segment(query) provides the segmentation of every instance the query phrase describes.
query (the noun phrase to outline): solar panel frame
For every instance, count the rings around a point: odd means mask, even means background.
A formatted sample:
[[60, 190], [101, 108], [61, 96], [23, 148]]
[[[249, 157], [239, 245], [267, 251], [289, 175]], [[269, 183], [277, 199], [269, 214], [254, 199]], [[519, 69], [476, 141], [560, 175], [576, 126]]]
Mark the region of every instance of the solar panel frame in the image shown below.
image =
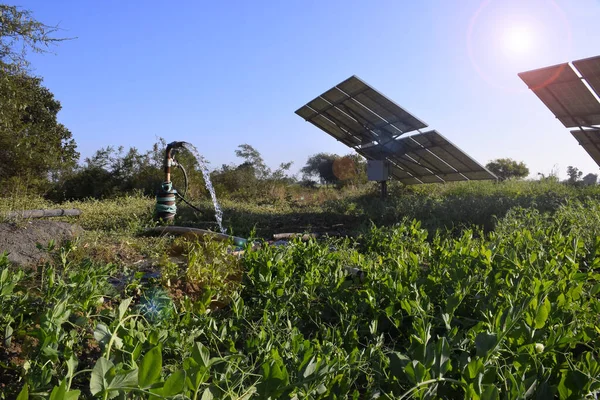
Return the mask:
[[[438, 183], [449, 181], [491, 179], [497, 179], [494, 175], [445, 138], [435, 130], [423, 133], [418, 131], [428, 125], [412, 115], [355, 76], [351, 77], [320, 95], [295, 111], [298, 115], [356, 151], [368, 160], [388, 160], [390, 175], [405, 184]], [[420, 132], [407, 136], [402, 135], [414, 131]]]
[[588, 83], [597, 96], [600, 96], [600, 56], [593, 57], [574, 61], [572, 63], [582, 76]]
[[[419, 158], [427, 160], [430, 164], [434, 164], [434, 168], [423, 165], [421, 166], [430, 172], [427, 174], [415, 174], [413, 175], [421, 181], [434, 179], [426, 177], [434, 176], [441, 181], [474, 180], [496, 179], [495, 175], [465, 153], [461, 149], [435, 130], [413, 135], [399, 139], [408, 150], [401, 156], [404, 161], [411, 159], [415, 160]], [[391, 160], [397, 160], [396, 156]]]
[[570, 132], [575, 138], [578, 142], [596, 163], [600, 166], [600, 130], [588, 129], [583, 130], [575, 130]]
[[564, 126], [568, 128], [583, 126], [591, 126], [600, 124], [600, 103], [567, 62], [552, 66], [520, 73], [518, 75]]
[[[416, 178], [419, 182], [414, 183], [427, 183], [451, 181], [495, 179], [497, 178], [484, 167], [439, 133], [433, 130], [427, 132], [412, 135], [395, 139], [395, 140], [378, 144], [372, 143], [360, 148], [360, 154], [369, 159], [386, 159], [412, 178]], [[406, 175], [400, 176], [392, 171], [391, 175], [400, 180], [407, 179]]]

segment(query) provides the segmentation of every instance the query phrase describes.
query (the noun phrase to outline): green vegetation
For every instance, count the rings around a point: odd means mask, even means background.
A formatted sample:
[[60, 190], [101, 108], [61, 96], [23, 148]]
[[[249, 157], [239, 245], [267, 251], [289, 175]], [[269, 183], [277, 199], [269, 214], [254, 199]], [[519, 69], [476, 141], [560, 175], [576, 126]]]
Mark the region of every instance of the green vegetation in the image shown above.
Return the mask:
[[[3, 338], [0, 347], [2, 397], [11, 399], [24, 392], [33, 398], [91, 397], [108, 398], [122, 394], [133, 398], [186, 396], [190, 398], [381, 398], [580, 398], [600, 392], [598, 357], [600, 294], [599, 251], [600, 204], [596, 187], [573, 187], [556, 182], [502, 182], [395, 188], [389, 202], [378, 202], [376, 193], [354, 190], [304, 189], [305, 204], [294, 198], [261, 205], [224, 200], [225, 220], [231, 231], [265, 235], [271, 224], [322, 227], [341, 223], [354, 234], [354, 238], [290, 243], [282, 248], [265, 245], [248, 249], [239, 259], [222, 243], [139, 235], [152, 221], [153, 198], [136, 195], [102, 201], [94, 200], [63, 203], [62, 207], [79, 207], [85, 211], [77, 221], [87, 230], [77, 242], [48, 248], [53, 260], [31, 271], [13, 267], [2, 257], [0, 299]], [[49, 206], [47, 199], [15, 197], [6, 200], [5, 210]], [[199, 215], [182, 205], [178, 225], [198, 225]], [[208, 201], [200, 206], [209, 211]]]
[[[2, 378], [4, 399], [27, 393], [33, 398], [113, 397], [121, 393], [136, 398], [153, 394], [166, 399], [183, 393], [188, 398], [368, 398], [378, 395], [384, 398], [573, 398], [597, 395], [600, 390], [598, 355], [600, 299], [599, 248], [600, 202], [591, 199], [558, 206], [552, 214], [515, 207], [487, 233], [465, 228], [456, 234], [427, 232], [420, 223], [404, 220], [385, 228], [371, 227], [355, 238], [305, 242], [293, 241], [288, 246], [249, 248], [239, 260], [218, 243], [162, 239], [155, 253], [161, 276], [136, 271], [126, 261], [107, 263], [84, 247], [94, 229], [149, 247], [150, 239], [131, 236], [149, 221], [150, 209], [116, 225], [106, 224], [99, 210], [117, 212], [118, 203], [91, 202], [80, 222], [91, 230], [79, 242], [49, 249], [55, 259], [36, 270], [15, 270], [1, 257], [0, 302], [3, 311]], [[160, 256], [178, 249], [189, 261], [179, 266]], [[147, 200], [129, 197], [122, 202], [138, 209]]]
[[504, 180], [512, 178], [523, 178], [529, 176], [529, 170], [523, 162], [518, 162], [509, 158], [502, 158], [491, 161], [486, 164], [486, 168], [496, 175], [500, 180]]

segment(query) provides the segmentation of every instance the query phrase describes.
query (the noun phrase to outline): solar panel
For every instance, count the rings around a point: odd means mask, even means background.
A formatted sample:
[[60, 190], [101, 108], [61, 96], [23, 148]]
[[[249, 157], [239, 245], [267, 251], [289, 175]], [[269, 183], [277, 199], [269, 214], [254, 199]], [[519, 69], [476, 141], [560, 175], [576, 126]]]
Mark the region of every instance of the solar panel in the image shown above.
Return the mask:
[[600, 96], [600, 55], [595, 57], [575, 61], [572, 63], [589, 84], [596, 94]]
[[388, 159], [392, 165], [391, 174], [397, 179], [406, 184], [475, 180], [496, 179], [494, 175], [435, 130], [413, 135], [380, 144], [373, 144], [361, 148], [361, 152], [370, 159]]
[[579, 130], [571, 131], [571, 134], [576, 138], [579, 143], [598, 165], [600, 166], [600, 130], [593, 130]]
[[496, 177], [436, 131], [432, 131], [406, 136], [401, 135], [427, 127], [426, 124], [384, 96], [354, 75], [316, 98], [297, 110], [297, 114], [356, 151], [368, 160], [388, 160], [390, 174], [398, 180], [406, 184], [434, 183], [451, 181], [495, 179]]
[[322, 129], [327, 133], [351, 147], [381, 139], [388, 139], [426, 127], [426, 124], [384, 96], [355, 76], [353, 76], [327, 91], [296, 111], [298, 115]]
[[600, 103], [573, 70], [568, 63], [565, 63], [549, 67], [520, 73], [518, 75], [562, 123], [566, 128], [584, 126], [600, 125]]

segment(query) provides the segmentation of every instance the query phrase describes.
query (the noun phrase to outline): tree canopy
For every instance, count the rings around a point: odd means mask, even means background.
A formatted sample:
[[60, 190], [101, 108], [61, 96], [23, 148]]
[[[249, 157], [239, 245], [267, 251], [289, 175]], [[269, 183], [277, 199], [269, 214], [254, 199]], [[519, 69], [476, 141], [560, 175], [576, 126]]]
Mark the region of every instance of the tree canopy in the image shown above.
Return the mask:
[[486, 168], [497, 176], [499, 180], [504, 180], [512, 178], [520, 179], [525, 177], [529, 175], [529, 170], [526, 165], [522, 162], [518, 162], [512, 159], [508, 158], [502, 158], [500, 159], [493, 160], [486, 164]]
[[31, 11], [25, 10], [19, 7], [4, 4], [0, 4], [0, 71], [7, 73], [14, 73], [21, 72], [29, 67], [29, 62], [26, 57], [29, 51], [40, 53], [48, 52], [51, 45], [67, 39], [54, 37], [54, 34], [60, 29], [56, 26], [50, 26], [38, 21], [34, 19]]
[[42, 85], [42, 79], [28, 74], [29, 63], [26, 57], [28, 51], [39, 52], [48, 51], [49, 46], [64, 39], [52, 37], [58, 28], [46, 25], [34, 19], [31, 12], [18, 7], [0, 4], [0, 181], [15, 180], [27, 186], [44, 182], [61, 171], [72, 169], [78, 160], [75, 143], [69, 130], [57, 120], [57, 115], [61, 108], [61, 104], [47, 88]]
[[310, 157], [301, 171], [305, 178], [309, 178], [313, 177], [319, 179], [322, 184], [335, 184], [345, 182], [357, 182], [365, 179], [366, 173], [364, 160], [360, 156], [356, 155], [339, 156], [339, 155], [327, 153], [319, 153]]
[[41, 84], [42, 79], [20, 74], [6, 75], [0, 79], [0, 179], [4, 180], [12, 177], [29, 178], [35, 177], [37, 181], [49, 178], [49, 174], [72, 168], [76, 164], [79, 155], [76, 150], [76, 145], [71, 133], [65, 126], [57, 121], [57, 114], [61, 108], [60, 102], [56, 100], [51, 92]]

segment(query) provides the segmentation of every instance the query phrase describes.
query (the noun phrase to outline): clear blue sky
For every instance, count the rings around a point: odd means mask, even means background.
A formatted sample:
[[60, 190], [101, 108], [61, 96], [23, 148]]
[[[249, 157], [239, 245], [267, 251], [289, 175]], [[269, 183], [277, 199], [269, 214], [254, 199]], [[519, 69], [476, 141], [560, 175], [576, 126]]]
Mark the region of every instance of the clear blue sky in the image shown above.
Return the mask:
[[31, 56], [34, 69], [64, 106], [58, 118], [72, 131], [83, 159], [101, 147], [122, 145], [147, 150], [159, 135], [168, 141], [185, 140], [194, 143], [214, 167], [238, 161], [233, 153], [237, 145], [247, 142], [258, 149], [271, 167], [293, 159], [296, 172], [311, 154], [324, 151], [346, 154], [349, 149], [293, 113], [297, 108], [354, 73], [457, 144], [481, 163], [503, 156], [525, 161], [533, 175], [558, 167], [562, 177], [568, 165], [574, 165], [586, 172], [598, 172], [597, 166], [572, 136], [517, 76], [518, 72], [600, 54], [599, 0], [437, 0], [353, 1], [349, 0], [257, 1], [73, 1], [23, 0], [16, 4], [32, 11], [38, 20], [63, 27], [63, 35], [78, 38], [55, 47], [53, 54]]

